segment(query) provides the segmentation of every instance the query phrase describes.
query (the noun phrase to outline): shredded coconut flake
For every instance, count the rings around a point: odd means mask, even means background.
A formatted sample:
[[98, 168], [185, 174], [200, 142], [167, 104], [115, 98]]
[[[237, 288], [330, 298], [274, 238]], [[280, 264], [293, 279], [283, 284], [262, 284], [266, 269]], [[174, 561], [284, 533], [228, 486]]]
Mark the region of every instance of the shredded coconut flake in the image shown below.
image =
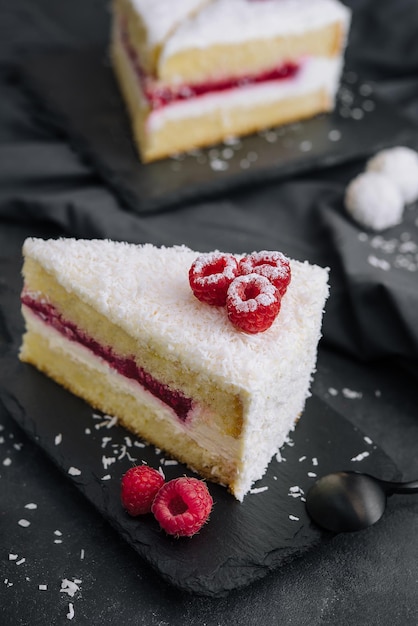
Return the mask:
[[67, 616], [66, 614], [67, 619], [71, 620], [73, 619], [75, 615], [74, 608], [72, 603], [69, 603], [68, 607], [68, 611]]
[[65, 578], [62, 580], [60, 592], [67, 593], [70, 597], [74, 597], [75, 593], [80, 590], [79, 583], [81, 583], [81, 581], [76, 579], [73, 581]]
[[26, 527], [30, 526], [30, 521], [29, 521], [25, 519], [20, 519], [18, 522], [18, 524], [22, 527]]
[[263, 486], [265, 487], [253, 488], [250, 491], [251, 494], [258, 494], [264, 492], [268, 490], [268, 486]]
[[365, 451], [352, 458], [351, 461], [356, 462], [362, 461], [363, 460], [369, 456], [371, 454], [367, 451]]
[[355, 391], [348, 388], [343, 388], [342, 392], [345, 398], [350, 399], [358, 399], [362, 398], [363, 393]]
[[81, 475], [81, 471], [77, 468], [72, 466], [68, 469], [68, 474], [72, 476], [77, 476]]

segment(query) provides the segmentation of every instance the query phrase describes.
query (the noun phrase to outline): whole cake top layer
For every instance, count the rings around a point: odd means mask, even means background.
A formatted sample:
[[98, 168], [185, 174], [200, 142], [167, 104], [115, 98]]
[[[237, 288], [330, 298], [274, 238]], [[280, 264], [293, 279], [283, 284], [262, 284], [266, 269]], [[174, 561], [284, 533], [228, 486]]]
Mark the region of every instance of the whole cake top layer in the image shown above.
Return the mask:
[[320, 325], [323, 309], [328, 293], [328, 270], [305, 262], [291, 261], [292, 280], [282, 300], [281, 311], [270, 329], [257, 335], [248, 335], [234, 328], [228, 319], [225, 308], [207, 305], [195, 299], [189, 284], [188, 272], [191, 265], [199, 254], [184, 246], [158, 248], [150, 244], [136, 245], [106, 240], [79, 240], [71, 239], [45, 240], [30, 238], [24, 242], [23, 253], [36, 261], [68, 291], [81, 299], [139, 341], [175, 360], [179, 358], [194, 371], [200, 371], [202, 367], [215, 376], [225, 378], [240, 388], [259, 389], [261, 379], [263, 389], [293, 362], [297, 353], [302, 358], [305, 351], [315, 349], [320, 336]]
[[130, 0], [147, 28], [149, 45], [157, 45], [162, 43], [168, 38], [165, 56], [177, 50], [192, 47], [198, 48], [223, 43], [238, 43], [246, 40], [267, 38], [287, 34], [296, 34], [321, 27], [336, 21], [347, 25], [351, 14], [349, 9], [337, 0], [151, 0]]

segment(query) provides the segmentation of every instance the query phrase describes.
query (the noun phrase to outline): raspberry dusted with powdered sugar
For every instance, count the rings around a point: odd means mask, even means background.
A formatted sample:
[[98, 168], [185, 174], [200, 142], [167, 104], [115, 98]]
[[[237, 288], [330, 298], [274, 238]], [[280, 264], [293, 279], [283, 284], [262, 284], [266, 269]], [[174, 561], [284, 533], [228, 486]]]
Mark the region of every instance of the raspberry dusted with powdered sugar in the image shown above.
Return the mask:
[[151, 506], [157, 493], [165, 482], [163, 476], [156, 470], [146, 465], [141, 465], [132, 467], [123, 475], [121, 485], [121, 501], [123, 506], [131, 516], [136, 516], [145, 514], [151, 512]]
[[191, 537], [199, 531], [208, 519], [213, 505], [213, 500], [206, 485], [203, 481], [196, 478], [183, 476], [165, 483], [156, 496], [152, 506], [152, 512], [162, 528], [170, 535]]
[[226, 302], [227, 313], [230, 320], [234, 326], [247, 333], [253, 334], [265, 331], [272, 325], [280, 310], [281, 302], [281, 297], [279, 291], [266, 277], [256, 273], [236, 277], [229, 287]]
[[291, 279], [291, 272], [289, 260], [280, 252], [276, 251], [265, 251], [254, 252], [241, 260], [239, 265], [241, 274], [247, 274], [256, 273], [266, 277], [278, 290], [282, 297], [286, 291]]
[[213, 252], [206, 254], [200, 255], [193, 263], [189, 271], [189, 279], [190, 285], [195, 296], [201, 301], [211, 305], [221, 306], [225, 305], [228, 288], [232, 281], [239, 273], [238, 263], [235, 257], [231, 254], [226, 254], [218, 252]]

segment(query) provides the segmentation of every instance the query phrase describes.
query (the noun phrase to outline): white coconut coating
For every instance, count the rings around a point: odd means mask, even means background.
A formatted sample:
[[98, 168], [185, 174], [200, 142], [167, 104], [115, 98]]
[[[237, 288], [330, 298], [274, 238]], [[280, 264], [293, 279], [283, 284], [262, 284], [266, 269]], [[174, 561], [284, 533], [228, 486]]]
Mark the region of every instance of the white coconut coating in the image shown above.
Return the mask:
[[398, 187], [403, 199], [405, 203], [410, 203], [415, 202], [418, 198], [418, 153], [410, 148], [406, 147], [395, 147], [390, 149], [382, 150], [369, 160], [366, 167], [367, 171], [379, 172], [389, 178]]
[[404, 206], [402, 195], [398, 188], [392, 180], [381, 173], [373, 171], [367, 171], [362, 173], [352, 180], [347, 187], [345, 195], [345, 208], [354, 220], [363, 226], [378, 231], [386, 229], [395, 225], [401, 222], [403, 214]]

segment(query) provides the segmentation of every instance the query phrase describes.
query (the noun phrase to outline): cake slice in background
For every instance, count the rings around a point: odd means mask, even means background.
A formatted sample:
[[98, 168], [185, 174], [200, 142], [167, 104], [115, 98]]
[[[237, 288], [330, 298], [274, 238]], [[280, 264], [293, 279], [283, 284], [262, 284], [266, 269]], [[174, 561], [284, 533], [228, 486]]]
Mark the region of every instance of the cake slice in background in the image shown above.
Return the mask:
[[340, 78], [351, 14], [347, 7], [334, 0], [114, 0], [111, 42], [111, 55], [116, 75], [130, 115], [134, 139], [143, 161], [147, 162], [202, 146], [208, 146], [232, 136], [244, 135], [266, 128], [310, 117], [333, 109]]
[[24, 245], [22, 308], [26, 329], [20, 354], [21, 360], [32, 364], [97, 409], [119, 418], [120, 423], [209, 479], [227, 485], [237, 499], [242, 500], [255, 481], [263, 476], [272, 457], [281, 447], [303, 411], [315, 365], [323, 311], [328, 292], [328, 270], [304, 262], [290, 261], [292, 279], [282, 299], [280, 312], [268, 330], [251, 336], [232, 326], [224, 306], [211, 306], [198, 300], [190, 288], [188, 272], [198, 254], [186, 247], [158, 248], [148, 244], [140, 246], [103, 240], [53, 240], [27, 239]]

